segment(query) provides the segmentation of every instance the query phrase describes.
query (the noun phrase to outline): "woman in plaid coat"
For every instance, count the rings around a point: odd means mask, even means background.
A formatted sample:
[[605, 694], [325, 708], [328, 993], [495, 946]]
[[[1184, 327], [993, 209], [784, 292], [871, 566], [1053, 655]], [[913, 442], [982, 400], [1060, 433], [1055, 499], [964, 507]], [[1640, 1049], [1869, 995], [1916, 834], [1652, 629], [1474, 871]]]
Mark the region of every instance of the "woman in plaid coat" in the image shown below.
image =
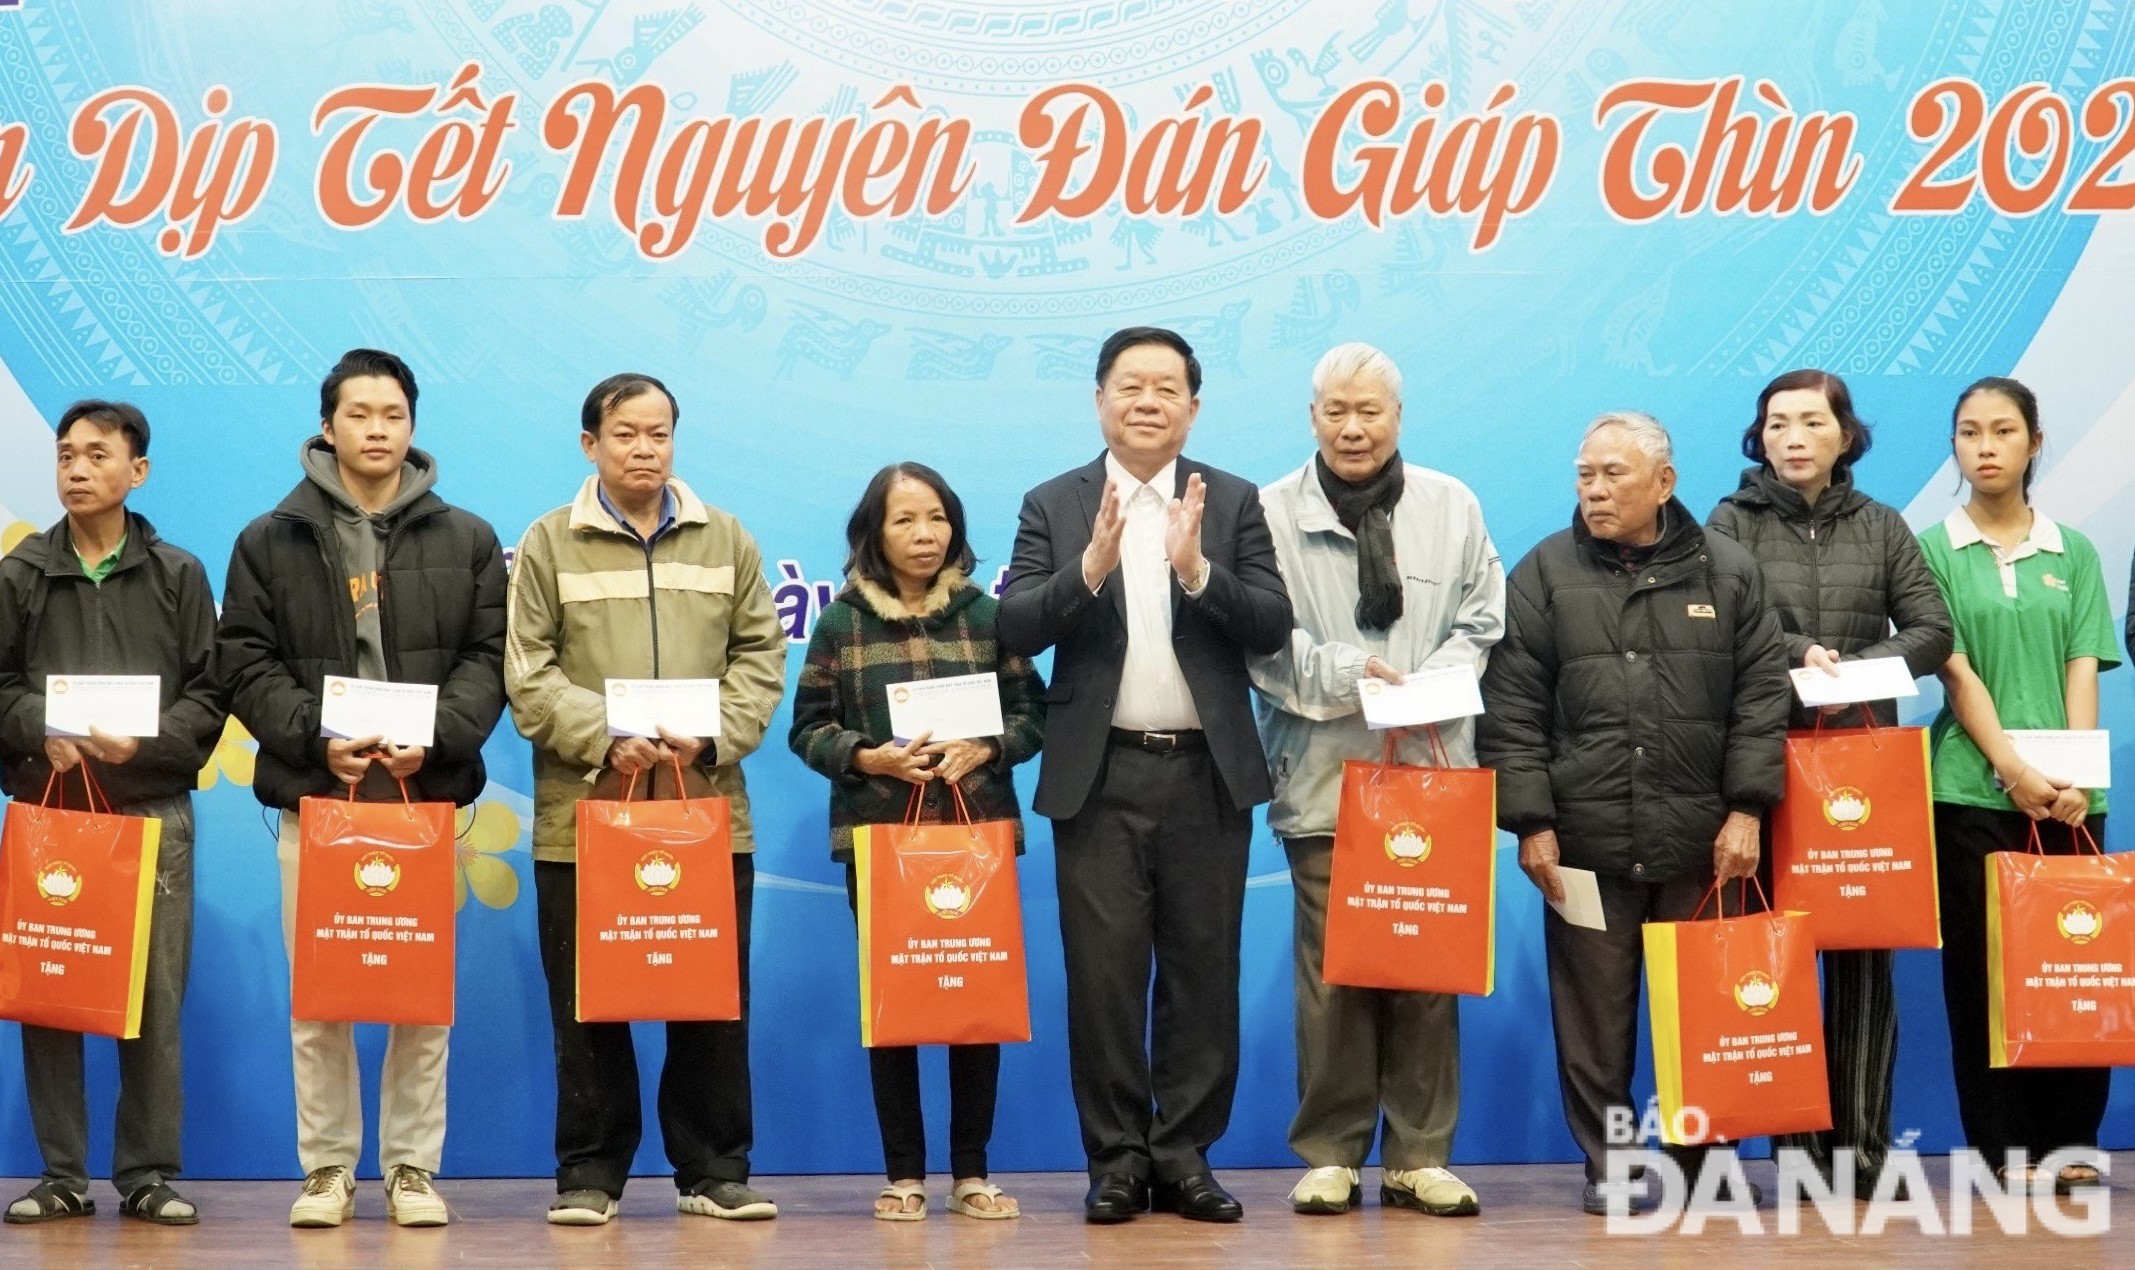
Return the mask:
[[[955, 799], [932, 787], [945, 783], [961, 793], [972, 819], [1015, 821], [1018, 854], [1024, 845], [1012, 768], [1038, 753], [1042, 737], [1045, 686], [1028, 660], [1002, 651], [996, 635], [996, 601], [968, 579], [976, 560], [967, 541], [962, 503], [937, 472], [917, 463], [900, 463], [877, 472], [848, 521], [848, 587], [818, 617], [795, 695], [790, 746], [803, 762], [832, 781], [829, 819], [833, 858], [844, 863], [849, 901], [858, 906], [852, 830], [858, 825], [902, 823], [917, 786], [922, 822], [937, 823], [955, 815]], [[952, 1211], [983, 1220], [1019, 1216], [1016, 1202], [987, 1181], [986, 1151], [994, 1116], [999, 1064], [997, 1044], [950, 1046]], [[876, 1047], [868, 1053], [889, 1182], [874, 1206], [879, 1219], [909, 1221], [925, 1218], [925, 1142], [915, 1047]], [[997, 674], [1004, 731], [1000, 737], [934, 742], [923, 736], [898, 744], [889, 723], [888, 692], [894, 683], [984, 673]]]

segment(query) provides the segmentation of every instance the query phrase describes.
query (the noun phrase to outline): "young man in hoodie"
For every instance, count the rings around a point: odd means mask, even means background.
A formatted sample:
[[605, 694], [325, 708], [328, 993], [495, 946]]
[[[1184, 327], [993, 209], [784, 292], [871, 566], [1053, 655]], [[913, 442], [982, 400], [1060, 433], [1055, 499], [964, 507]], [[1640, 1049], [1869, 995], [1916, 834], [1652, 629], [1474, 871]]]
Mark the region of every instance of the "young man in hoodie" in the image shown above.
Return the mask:
[[[125, 1216], [165, 1225], [192, 1225], [198, 1213], [169, 1183], [180, 1170], [182, 1106], [180, 1016], [191, 948], [193, 823], [191, 790], [223, 726], [224, 711], [212, 668], [214, 605], [207, 575], [196, 557], [160, 539], [146, 518], [127, 510], [126, 499], [148, 479], [149, 422], [133, 405], [92, 400], [70, 406], [57, 426], [58, 486], [66, 517], [42, 534], [32, 534], [0, 564], [0, 785], [12, 798], [40, 798], [50, 778], [90, 763], [105, 799], [122, 814], [158, 818], [161, 829], [139, 1036], [117, 1042], [120, 1081], [111, 1175]], [[93, 1214], [87, 1170], [88, 1124], [80, 1033], [22, 1025], [24, 1083], [45, 1168], [42, 1180], [5, 1211], [8, 1224], [28, 1224]], [[45, 684], [52, 675], [157, 675], [160, 717], [154, 738], [120, 737], [93, 728], [87, 737], [47, 736]]]
[[[487, 784], [480, 749], [502, 713], [505, 574], [498, 540], [488, 523], [438, 498], [432, 456], [411, 447], [418, 387], [406, 363], [390, 353], [358, 348], [345, 354], [321, 385], [321, 429], [299, 451], [304, 477], [276, 508], [247, 525], [236, 542], [225, 587], [218, 653], [232, 710], [258, 740], [255, 795], [282, 814], [278, 848], [285, 944], [292, 951], [300, 842], [298, 808], [303, 797], [354, 792], [366, 800], [410, 798], [468, 806]], [[362, 1136], [359, 1076], [351, 1024], [291, 1020], [303, 1188], [291, 1211], [292, 1226], [337, 1226], [354, 1212], [354, 1177]], [[378, 1149], [390, 1216], [402, 1226], [443, 1226], [449, 1211], [432, 1186], [445, 1134], [447, 1027], [392, 1026], [381, 1078]], [[320, 736], [322, 681], [328, 675], [438, 686], [434, 744], [426, 749], [394, 746], [380, 738], [327, 739]]]

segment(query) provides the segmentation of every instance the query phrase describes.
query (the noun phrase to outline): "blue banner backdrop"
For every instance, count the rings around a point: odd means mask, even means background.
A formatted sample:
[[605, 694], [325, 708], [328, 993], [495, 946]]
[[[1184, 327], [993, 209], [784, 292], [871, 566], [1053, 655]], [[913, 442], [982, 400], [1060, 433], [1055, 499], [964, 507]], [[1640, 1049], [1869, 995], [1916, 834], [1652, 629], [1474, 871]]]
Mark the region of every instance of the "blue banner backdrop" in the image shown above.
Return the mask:
[[[407, 355], [423, 381], [419, 443], [440, 460], [443, 495], [492, 520], [507, 543], [583, 479], [574, 415], [591, 383], [625, 367], [662, 375], [681, 398], [679, 474], [755, 531], [796, 642], [838, 583], [845, 514], [876, 466], [909, 457], [942, 469], [965, 497], [987, 576], [1007, 561], [1020, 493], [1099, 452], [1089, 377], [1100, 337], [1125, 322], [1167, 322], [1197, 344], [1208, 375], [1194, 455], [1264, 482], [1308, 456], [1307, 373], [1326, 346], [1364, 338], [1391, 351], [1408, 379], [1406, 454], [1471, 485], [1508, 564], [1571, 515], [1570, 458], [1585, 419], [1610, 406], [1649, 409], [1675, 428], [1685, 501], [1704, 510], [1735, 483], [1738, 436], [1766, 377], [1799, 364], [1845, 373], [1878, 433], [1860, 482], [1926, 525], [1953, 504], [1946, 424], [1956, 388], [1982, 373], [2018, 372], [2040, 391], [2049, 439], [2039, 502], [2095, 539], [2117, 577], [2135, 543], [2134, 229], [2126, 218], [1966, 201], [1948, 215], [1894, 215], [1889, 206], [1942, 128], [1907, 129], [1914, 95], [1946, 75], [1977, 83], [1989, 105], [2036, 81], [2076, 107], [2135, 68], [2135, 27], [2122, 0], [1927, 0], [1906, 4], [1659, 0], [1317, 0], [890, 4], [877, 0], [390, 0], [297, 6], [257, 0], [27, 0], [0, 12], [0, 201], [19, 194], [0, 230], [0, 517], [8, 543], [55, 518], [49, 421], [84, 394], [132, 398], [155, 422], [154, 473], [136, 505], [220, 577], [235, 533], [297, 480], [296, 448], [316, 427], [316, 383], [344, 347], [371, 343]], [[706, 216], [684, 251], [653, 260], [615, 223], [611, 156], [584, 217], [556, 217], [571, 158], [543, 143], [543, 113], [568, 85], [662, 86], [669, 122], [716, 115], [970, 120], [970, 181], [952, 207], [864, 217], [834, 205], [805, 252], [775, 257], [762, 218]], [[754, 1043], [759, 1172], [874, 1171], [880, 1163], [858, 1034], [851, 920], [825, 845], [825, 787], [784, 749], [785, 711], [747, 769], [759, 821]], [[233, 728], [202, 779], [195, 966], [187, 1010], [187, 1171], [194, 1176], [292, 1176], [294, 1131], [272, 837], [251, 794], [249, 740]], [[493, 782], [468, 825], [447, 1172], [535, 1176], [549, 1172], [553, 1076], [531, 907], [528, 748], [506, 724], [487, 748]], [[1742, 113], [1852, 112], [1860, 168], [1849, 194], [1824, 212], [1700, 211], [1627, 224], [1597, 178], [1622, 117], [1594, 118], [1608, 88], [1638, 77], [1704, 82], [1740, 75], [1775, 86]], [[1411, 114], [1442, 84], [1445, 114], [1544, 111], [1563, 121], [1555, 179], [1481, 251], [1478, 215], [1326, 216], [1310, 197], [1306, 134], [1337, 92], [1375, 77], [1397, 85]], [[1101, 86], [1136, 129], [1183, 111], [1259, 118], [1265, 173], [1235, 211], [1142, 215], [1115, 198], [1088, 215], [1020, 219], [1040, 174], [1017, 126], [1030, 97], [1066, 81]], [[359, 231], [328, 222], [313, 179], [346, 117], [312, 123], [321, 98], [349, 84], [448, 86], [473, 61], [483, 102], [517, 94], [508, 170], [480, 214], [418, 223], [400, 203]], [[161, 225], [66, 227], [97, 173], [70, 145], [69, 126], [93, 95], [129, 83], [160, 91], [187, 135], [208, 115], [273, 121], [281, 153], [254, 206], [192, 254], [159, 244]], [[1462, 1162], [1571, 1159], [1554, 1075], [1535, 897], [1505, 845], [1497, 994], [1464, 1002]], [[1219, 1166], [1283, 1165], [1294, 1097], [1288, 875], [1264, 830], [1254, 849], [1245, 927], [1244, 1070]], [[1035, 1040], [1007, 1050], [993, 1163], [1004, 1171], [1082, 1166], [1068, 1084], [1049, 828], [1037, 821], [1025, 870]], [[1927, 1150], [1958, 1143], [1935, 954], [1903, 954], [1897, 1124]], [[37, 1171], [10, 1025], [0, 1046], [0, 1174]], [[413, 149], [434, 121], [466, 110], [381, 122], [361, 150]], [[98, 1161], [107, 1151], [112, 1048], [90, 1044]], [[2126, 671], [2104, 679], [2107, 725], [2135, 739], [2135, 702]], [[2118, 1081], [2107, 1143], [2135, 1146], [2135, 1088]], [[1693, 143], [1704, 116], [1675, 111], [1644, 142]], [[2070, 183], [2106, 152], [2111, 105], [2093, 137], [2076, 139]], [[649, 1105], [641, 1171], [664, 1169]], [[658, 1061], [659, 1030], [642, 1028], [643, 1061]]]

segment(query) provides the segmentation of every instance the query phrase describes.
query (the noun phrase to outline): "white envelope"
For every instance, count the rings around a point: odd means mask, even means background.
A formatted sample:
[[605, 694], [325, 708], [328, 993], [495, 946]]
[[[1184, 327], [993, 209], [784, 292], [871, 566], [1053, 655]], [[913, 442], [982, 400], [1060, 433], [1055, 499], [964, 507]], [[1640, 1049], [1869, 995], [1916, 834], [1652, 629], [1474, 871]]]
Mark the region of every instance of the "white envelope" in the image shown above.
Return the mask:
[[395, 746], [429, 748], [433, 743], [438, 690], [434, 685], [377, 681], [325, 675], [322, 686], [321, 736], [346, 740], [378, 735]]
[[992, 671], [969, 675], [909, 681], [892, 685], [889, 690], [891, 728], [895, 738], [902, 743], [926, 733], [931, 741], [1000, 737], [1005, 730], [1000, 704], [997, 676]]
[[1565, 900], [1561, 904], [1545, 897], [1545, 901], [1569, 924], [1595, 930], [1606, 930], [1606, 924], [1598, 887], [1597, 875], [1593, 871], [1558, 865], [1557, 873], [1565, 892]]
[[1374, 729], [1417, 726], [1481, 714], [1484, 710], [1476, 674], [1470, 664], [1415, 672], [1396, 685], [1371, 676], [1359, 680], [1359, 697], [1367, 726]]
[[2007, 730], [2007, 735], [2021, 760], [2049, 778], [2067, 781], [2081, 789], [2109, 789], [2111, 760], [2109, 730], [2094, 730]]
[[1820, 668], [1806, 667], [1794, 668], [1789, 672], [1798, 698], [1805, 707], [1849, 704], [1918, 696], [1918, 687], [1904, 660], [1899, 656], [1839, 662], [1835, 676]]
[[74, 675], [47, 675], [45, 693], [46, 709], [45, 732], [48, 736], [87, 737], [93, 728], [111, 736], [154, 738], [160, 733], [160, 676]]
[[657, 739], [661, 727], [677, 735], [701, 738], [717, 738], [720, 734], [721, 697], [718, 679], [610, 679], [606, 680], [607, 731], [609, 736], [627, 736]]

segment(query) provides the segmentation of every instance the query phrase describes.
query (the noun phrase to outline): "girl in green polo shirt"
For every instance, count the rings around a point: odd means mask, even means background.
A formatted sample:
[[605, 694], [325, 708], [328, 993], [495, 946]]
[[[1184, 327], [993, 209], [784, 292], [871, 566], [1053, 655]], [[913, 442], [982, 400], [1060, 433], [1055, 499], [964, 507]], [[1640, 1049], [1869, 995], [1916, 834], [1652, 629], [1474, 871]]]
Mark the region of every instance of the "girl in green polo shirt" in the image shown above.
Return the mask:
[[1971, 498], [1919, 539], [1955, 623], [1954, 650], [1941, 673], [1947, 701], [1932, 730], [1933, 795], [1943, 938], [1942, 964], [1956, 1091], [1967, 1140], [1991, 1165], [2016, 1171], [2010, 1151], [2025, 1152], [2024, 1182], [2064, 1190], [2100, 1182], [2096, 1168], [2072, 1165], [2050, 1179], [2033, 1165], [2056, 1149], [2095, 1148], [2109, 1093], [2110, 1069], [1994, 1069], [1989, 1063], [1985, 872], [1989, 852], [2025, 850], [2035, 829], [2048, 852], [2071, 853], [2084, 832], [2103, 841], [2106, 806], [2104, 791], [2077, 789], [2024, 763], [2005, 734], [2005, 729], [2093, 729], [2098, 722], [2098, 673], [2120, 663], [2098, 554], [2086, 538], [2030, 507], [2028, 494], [2043, 438], [2034, 393], [2016, 380], [1990, 377], [1967, 387], [1953, 416], [1953, 448]]

